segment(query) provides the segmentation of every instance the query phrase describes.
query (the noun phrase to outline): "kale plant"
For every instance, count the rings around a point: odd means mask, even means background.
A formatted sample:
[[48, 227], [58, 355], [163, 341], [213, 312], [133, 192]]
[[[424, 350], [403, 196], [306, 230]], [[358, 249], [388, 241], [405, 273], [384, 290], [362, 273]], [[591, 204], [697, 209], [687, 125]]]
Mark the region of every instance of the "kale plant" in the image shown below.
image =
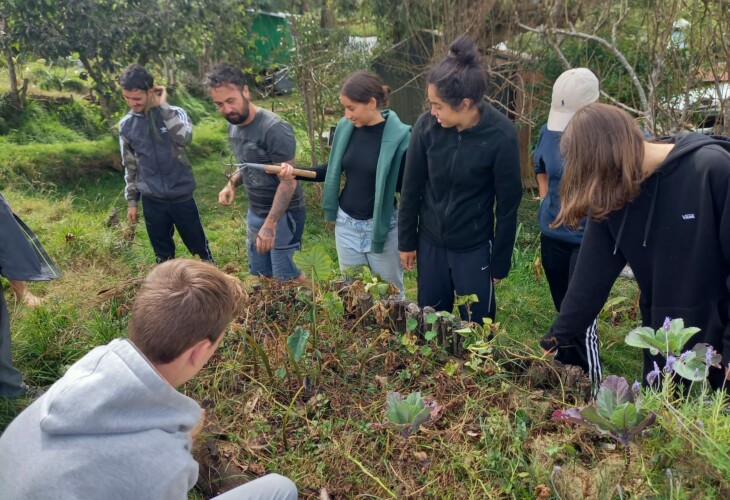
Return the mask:
[[402, 433], [406, 437], [417, 431], [420, 425], [430, 420], [435, 420], [442, 408], [436, 401], [421, 397], [420, 392], [414, 392], [406, 397], [397, 392], [389, 392], [387, 398], [386, 418], [391, 423], [402, 429]]
[[595, 401], [586, 407], [555, 411], [552, 416], [552, 420], [576, 423], [590, 428], [602, 434], [609, 435], [625, 446], [645, 429], [654, 423], [656, 416], [653, 412], [645, 413], [641, 410], [640, 386], [636, 382], [631, 389], [623, 377], [612, 375], [603, 380]]
[[[720, 367], [721, 356], [709, 344], [699, 343], [694, 345], [691, 350], [682, 353], [682, 348], [699, 329], [695, 327], [685, 327], [682, 318], [671, 319], [667, 317], [662, 327], [656, 330], [646, 327], [636, 328], [627, 334], [625, 341], [628, 345], [648, 349], [652, 355], [660, 354], [667, 360], [663, 370], [667, 375], [673, 372], [690, 381], [704, 381], [708, 375], [710, 367]], [[656, 381], [660, 374], [660, 368], [655, 364], [654, 370], [647, 377], [647, 381], [651, 386]]]

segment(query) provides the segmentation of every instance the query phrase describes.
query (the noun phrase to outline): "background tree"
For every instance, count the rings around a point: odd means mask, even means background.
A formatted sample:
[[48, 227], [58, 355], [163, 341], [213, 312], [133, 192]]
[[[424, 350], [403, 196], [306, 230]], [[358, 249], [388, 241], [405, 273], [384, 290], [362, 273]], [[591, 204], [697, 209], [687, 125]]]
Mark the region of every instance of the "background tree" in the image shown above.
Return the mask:
[[292, 20], [291, 28], [293, 37], [292, 57], [290, 71], [297, 85], [298, 91], [301, 96], [301, 113], [296, 113], [290, 117], [291, 121], [303, 121], [302, 125], [308, 132], [309, 151], [312, 166], [326, 159], [324, 132], [329, 130], [329, 125], [333, 120], [329, 115], [338, 115], [341, 111], [339, 100], [339, 88], [348, 74], [356, 70], [371, 67], [368, 53], [348, 44], [347, 34], [341, 29], [335, 28], [324, 30], [320, 28], [320, 18], [314, 11]]
[[187, 84], [198, 90], [203, 75], [210, 70], [216, 62], [226, 61], [241, 67], [247, 67], [246, 55], [253, 45], [250, 27], [253, 16], [251, 10], [266, 10], [279, 11], [277, 7], [269, 2], [233, 0], [175, 0], [179, 20], [176, 29], [176, 36], [185, 43], [179, 43], [176, 51], [167, 51], [167, 66], [177, 65], [190, 72], [191, 79]]
[[[612, 2], [566, 2], [562, 0], [549, 0], [543, 4], [546, 22], [540, 25], [529, 25], [518, 20], [518, 25], [528, 32], [537, 34], [549, 49], [561, 64], [558, 72], [576, 66], [586, 66], [595, 71], [601, 81], [603, 98], [642, 118], [647, 129], [655, 134], [673, 133], [700, 124], [704, 119], [698, 116], [702, 103], [701, 90], [709, 76], [717, 83], [730, 58], [727, 40], [730, 24], [727, 12], [728, 1], [708, 2], [701, 0], [647, 0]], [[557, 75], [555, 69], [546, 73], [546, 83], [552, 82]], [[576, 3], [582, 7], [576, 16]]]
[[0, 4], [0, 46], [8, 68], [10, 102], [13, 108], [18, 111], [22, 109], [24, 105], [25, 92], [27, 89], [27, 80], [25, 80], [22, 89], [18, 89], [18, 80], [15, 57], [20, 52], [20, 48], [17, 33], [19, 27], [16, 23], [19, 13], [15, 10], [12, 2], [1, 1]]
[[189, 66], [198, 62], [199, 73], [204, 72], [216, 60], [228, 59], [235, 63], [241, 61], [247, 47], [247, 1], [226, 0], [58, 0], [51, 2], [44, 0], [8, 0], [19, 12], [19, 24], [24, 28], [18, 32], [29, 50], [50, 60], [70, 56], [77, 56], [91, 80], [103, 114], [109, 126], [113, 125], [114, 99], [116, 93], [116, 80], [120, 69], [133, 61], [145, 65], [153, 62], [170, 70], [170, 75], [174, 81], [174, 69], [179, 62]]
[[[112, 104], [116, 76], [120, 67], [128, 62], [149, 59], [151, 53], [157, 53], [167, 45], [166, 39], [172, 39], [172, 30], [163, 37], [163, 31], [169, 28], [168, 7], [162, 6], [162, 2], [135, 0], [59, 0], [52, 2], [41, 0], [13, 0], [21, 16], [20, 21], [24, 27], [22, 34], [27, 47], [34, 52], [51, 60], [76, 54], [92, 82], [104, 117], [109, 127], [113, 126], [113, 108]], [[151, 35], [138, 27], [155, 30]]]

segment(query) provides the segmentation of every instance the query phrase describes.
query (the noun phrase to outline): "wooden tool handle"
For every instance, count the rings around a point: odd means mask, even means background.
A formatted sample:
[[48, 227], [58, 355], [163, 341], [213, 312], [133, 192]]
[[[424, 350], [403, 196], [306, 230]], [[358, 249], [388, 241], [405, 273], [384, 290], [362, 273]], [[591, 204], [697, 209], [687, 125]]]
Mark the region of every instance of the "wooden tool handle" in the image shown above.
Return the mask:
[[[317, 173], [311, 170], [294, 168], [293, 173], [298, 176], [303, 177], [312, 178], [316, 178]], [[277, 165], [265, 165], [264, 170], [269, 173], [276, 174], [281, 171], [282, 167]]]

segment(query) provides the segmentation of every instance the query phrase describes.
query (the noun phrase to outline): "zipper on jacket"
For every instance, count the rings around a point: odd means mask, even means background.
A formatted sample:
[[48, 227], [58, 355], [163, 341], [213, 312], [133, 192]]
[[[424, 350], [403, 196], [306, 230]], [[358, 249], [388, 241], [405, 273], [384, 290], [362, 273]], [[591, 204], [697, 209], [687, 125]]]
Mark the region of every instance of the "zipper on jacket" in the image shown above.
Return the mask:
[[449, 180], [450, 186], [448, 200], [447, 205], [445, 209], [444, 216], [444, 220], [441, 228], [442, 244], [444, 248], [447, 248], [446, 243], [445, 233], [446, 229], [446, 222], [448, 218], [449, 209], [452, 201], [453, 189], [451, 185], [453, 181], [454, 169], [456, 164], [456, 160], [462, 143], [462, 136], [461, 132], [457, 132], [457, 146], [452, 156], [452, 160], [449, 171]]

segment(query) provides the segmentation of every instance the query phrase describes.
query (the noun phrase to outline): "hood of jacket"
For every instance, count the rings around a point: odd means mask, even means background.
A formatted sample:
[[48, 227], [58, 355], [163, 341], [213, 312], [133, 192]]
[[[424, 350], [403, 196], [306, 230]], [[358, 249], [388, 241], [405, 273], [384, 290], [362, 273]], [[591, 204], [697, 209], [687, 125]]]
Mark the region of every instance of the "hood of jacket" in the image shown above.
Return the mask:
[[155, 428], [171, 433], [190, 431], [196, 424], [200, 416], [200, 407], [195, 401], [180, 393], [165, 380], [130, 341], [117, 339], [105, 346], [97, 347], [76, 364], [38, 401], [41, 431], [50, 435], [78, 434], [116, 434], [140, 432]]
[[[645, 189], [652, 191], [651, 203], [645, 225], [644, 232], [643, 246], [646, 246], [647, 238], [650, 233], [662, 177], [670, 174], [682, 165], [685, 158], [704, 146], [716, 146], [730, 152], [730, 138], [722, 136], [708, 136], [697, 133], [692, 133], [685, 135], [658, 139], [657, 142], [670, 144], [674, 142], [674, 146], [662, 163], [657, 168], [655, 172], [647, 179]], [[626, 223], [628, 219], [631, 204], [627, 204], [622, 210], [623, 211], [614, 249], [614, 255], [619, 248]]]
[[658, 167], [656, 173], [661, 174], [666, 174], [672, 171], [680, 165], [680, 161], [683, 157], [688, 155], [700, 148], [709, 145], [715, 145], [730, 152], [730, 137], [720, 136], [710, 136], [697, 133], [690, 133], [686, 135], [663, 138], [658, 139], [657, 142], [668, 143], [672, 143], [675, 145], [663, 162]]

